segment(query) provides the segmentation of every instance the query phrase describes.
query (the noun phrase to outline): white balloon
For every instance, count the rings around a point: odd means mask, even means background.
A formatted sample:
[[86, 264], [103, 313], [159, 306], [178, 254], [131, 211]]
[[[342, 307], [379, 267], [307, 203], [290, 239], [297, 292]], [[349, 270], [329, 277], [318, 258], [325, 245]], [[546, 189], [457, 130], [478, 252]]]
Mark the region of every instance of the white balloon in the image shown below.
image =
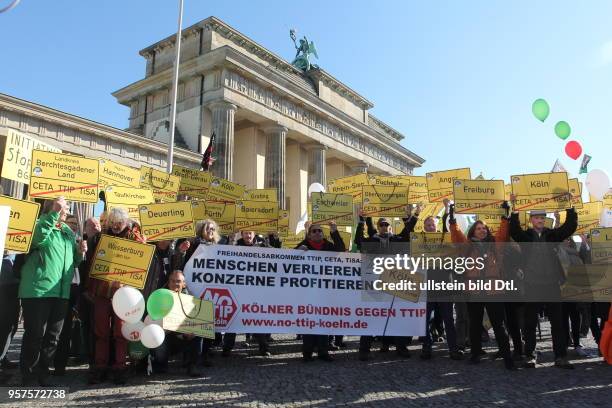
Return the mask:
[[114, 311], [118, 317], [128, 323], [134, 323], [141, 320], [145, 310], [145, 302], [141, 292], [132, 287], [124, 286], [116, 291], [112, 299], [112, 305]]
[[469, 227], [468, 218], [467, 216], [462, 214], [459, 214], [455, 216], [455, 217], [460, 230], [463, 232], [465, 232], [468, 228]]
[[145, 325], [154, 324], [160, 326], [162, 326], [162, 320], [153, 320], [150, 315], [147, 315], [144, 321]]
[[598, 169], [594, 169], [587, 174], [585, 183], [590, 194], [598, 200], [602, 200], [604, 196], [610, 188], [610, 180], [606, 172], [602, 170]]
[[159, 347], [163, 342], [165, 338], [165, 333], [162, 327], [155, 324], [149, 324], [142, 329], [140, 333], [140, 340], [145, 347], [152, 349]]
[[130, 323], [124, 322], [121, 328], [121, 332], [124, 338], [130, 341], [136, 342], [140, 340], [141, 330], [145, 327], [145, 323], [140, 320], [134, 323]]
[[308, 197], [310, 197], [313, 192], [320, 192], [325, 193], [325, 187], [321, 184], [317, 182], [313, 183], [308, 187]]

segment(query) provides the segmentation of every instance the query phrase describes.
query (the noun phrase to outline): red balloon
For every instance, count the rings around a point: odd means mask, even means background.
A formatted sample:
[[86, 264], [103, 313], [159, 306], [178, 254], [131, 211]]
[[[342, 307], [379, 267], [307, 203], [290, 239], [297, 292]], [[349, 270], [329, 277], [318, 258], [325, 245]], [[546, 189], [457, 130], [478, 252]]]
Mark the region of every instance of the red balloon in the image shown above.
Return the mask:
[[582, 148], [580, 144], [576, 141], [570, 141], [566, 144], [565, 149], [565, 151], [567, 155], [571, 158], [575, 160], [579, 158], [582, 153]]

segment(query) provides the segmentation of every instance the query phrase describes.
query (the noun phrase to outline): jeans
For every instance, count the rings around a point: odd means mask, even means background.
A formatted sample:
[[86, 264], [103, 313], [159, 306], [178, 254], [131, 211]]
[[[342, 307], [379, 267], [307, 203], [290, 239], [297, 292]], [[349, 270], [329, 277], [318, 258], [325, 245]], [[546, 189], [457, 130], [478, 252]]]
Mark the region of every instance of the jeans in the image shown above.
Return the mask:
[[103, 297], [98, 296], [94, 300], [94, 322], [95, 344], [95, 369], [104, 369], [108, 368], [110, 357], [110, 348], [111, 328], [112, 330], [112, 336], [114, 343], [114, 362], [112, 368], [116, 370], [126, 369], [126, 365], [127, 345], [128, 341], [124, 338], [121, 332], [122, 321], [114, 312], [112, 308], [111, 300]]
[[0, 361], [2, 361], [6, 356], [13, 337], [17, 330], [20, 310], [20, 305], [18, 297], [18, 292], [19, 284], [11, 284], [7, 285], [0, 285]]
[[521, 355], [523, 354], [523, 341], [521, 332], [521, 328], [523, 327], [524, 304], [516, 302], [508, 302], [504, 303], [504, 307], [506, 315], [505, 321], [510, 336], [512, 340], [514, 353]]
[[56, 370], [65, 369], [70, 353], [73, 322], [73, 317], [74, 315], [73, 308], [76, 304], [78, 295], [78, 286], [74, 284], [71, 286], [69, 304], [66, 313], [54, 361], [54, 366]]
[[423, 344], [423, 349], [431, 349], [433, 342], [430, 328], [431, 320], [430, 318], [433, 310], [437, 306], [444, 324], [444, 329], [446, 333], [449, 350], [450, 352], [457, 351], [457, 340], [453, 315], [453, 303], [449, 302], [428, 302], [425, 322], [426, 322], [426, 329], [425, 338]]
[[28, 377], [34, 375], [38, 370], [38, 374], [46, 374], [54, 359], [68, 304], [68, 300], [59, 298], [25, 298], [21, 300], [24, 320], [24, 331], [20, 359], [20, 366], [23, 376]]

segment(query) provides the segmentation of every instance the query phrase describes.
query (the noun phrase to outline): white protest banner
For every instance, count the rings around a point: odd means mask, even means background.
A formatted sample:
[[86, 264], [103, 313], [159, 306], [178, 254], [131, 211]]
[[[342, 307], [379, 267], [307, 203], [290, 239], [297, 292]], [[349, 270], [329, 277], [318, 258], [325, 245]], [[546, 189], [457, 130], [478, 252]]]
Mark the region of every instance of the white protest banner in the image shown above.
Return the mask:
[[53, 146], [43, 142], [32, 136], [12, 129], [8, 129], [4, 154], [1, 177], [26, 184], [30, 183], [30, 179], [32, 152], [34, 150], [48, 151], [57, 153], [61, 153], [61, 150]]
[[425, 334], [425, 302], [414, 303], [406, 301], [377, 290], [371, 290], [373, 284], [370, 278], [378, 276], [369, 274], [362, 279], [362, 262], [360, 254], [266, 248], [211, 246], [200, 245], [185, 266], [184, 273], [188, 289], [194, 296], [215, 302], [215, 325], [217, 331], [229, 333], [270, 333], [364, 335], [417, 336]]

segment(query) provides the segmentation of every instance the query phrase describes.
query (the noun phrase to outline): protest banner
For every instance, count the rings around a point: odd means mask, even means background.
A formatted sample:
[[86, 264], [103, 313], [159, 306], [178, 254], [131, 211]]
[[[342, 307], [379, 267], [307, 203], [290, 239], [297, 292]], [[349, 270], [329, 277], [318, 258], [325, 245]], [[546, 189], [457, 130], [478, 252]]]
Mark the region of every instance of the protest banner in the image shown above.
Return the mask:
[[277, 232], [278, 226], [278, 202], [249, 201], [243, 200], [238, 200], [235, 205], [235, 226], [237, 230], [255, 231], [256, 232], [266, 234], [270, 232]]
[[422, 336], [425, 329], [425, 302], [411, 303], [374, 289], [379, 281], [377, 274], [363, 272], [360, 254], [247, 247], [208, 246], [200, 245], [186, 265], [184, 272], [188, 290], [197, 297], [215, 302], [215, 328], [217, 332], [234, 333], [264, 333], [358, 335]]
[[180, 177], [143, 165], [140, 170], [140, 188], [148, 188], [152, 190], [154, 199], [163, 202], [176, 202], [180, 184]]
[[353, 214], [353, 199], [351, 195], [345, 194], [326, 193], [318, 192], [311, 193], [312, 215], [311, 219], [313, 223], [328, 223], [331, 221], [335, 221], [338, 226], [350, 226], [354, 225]]
[[10, 213], [5, 242], [5, 249], [11, 251], [25, 253], [29, 252], [33, 233], [40, 208], [40, 204], [24, 200], [20, 200], [10, 197], [1, 195], [0, 198], [0, 206], [6, 206], [10, 207]]
[[217, 177], [212, 177], [210, 187], [206, 200], [210, 202], [229, 203], [233, 203], [238, 200], [242, 199], [245, 192], [245, 187], [239, 184]]
[[246, 190], [243, 197], [243, 200], [252, 201], [257, 201], [278, 202], [277, 188], [269, 188], [267, 189], [254, 189]]
[[408, 204], [425, 204], [429, 202], [429, 196], [427, 186], [427, 180], [425, 176], [400, 175], [401, 176], [395, 176], [399, 179], [404, 180], [408, 189]]
[[569, 191], [572, 195], [571, 200], [571, 204], [574, 208], [579, 209], [583, 207], [582, 192], [582, 183], [576, 178], [568, 179], [568, 183]]
[[289, 225], [290, 217], [289, 210], [280, 210], [279, 208], [278, 217], [278, 234], [281, 238], [288, 237], [290, 234], [289, 229]]
[[353, 196], [353, 201], [361, 203], [362, 199], [361, 197], [362, 193], [362, 187], [369, 184], [368, 174], [364, 173], [361, 173], [356, 175], [334, 179], [328, 182], [327, 193], [342, 194], [349, 194]]
[[192, 205], [193, 216], [195, 222], [201, 221], [207, 219], [211, 219], [215, 221], [219, 228], [219, 233], [223, 235], [227, 235], [235, 232], [235, 203], [219, 202], [213, 202], [197, 201], [193, 200]]
[[206, 172], [191, 168], [189, 168], [174, 164], [172, 171], [172, 175], [179, 177], [179, 188], [178, 193], [194, 198], [205, 199], [207, 196], [210, 184], [211, 178], [212, 177], [210, 172]]
[[63, 151], [49, 144], [43, 142], [34, 137], [12, 129], [8, 129], [7, 134], [2, 167], [1, 177], [7, 179], [30, 185], [30, 179], [32, 156], [32, 150], [46, 151], [58, 153]]
[[215, 339], [214, 316], [214, 306], [211, 301], [203, 300], [187, 294], [173, 292], [173, 305], [170, 311], [162, 318], [162, 329], [180, 333], [189, 334], [204, 338]]
[[194, 227], [194, 223], [192, 209], [192, 203], [188, 201], [183, 201], [172, 203], [164, 203], [143, 205], [139, 207], [140, 218], [142, 231], [148, 241], [152, 242], [164, 240], [170, 240], [180, 238], [190, 238], [196, 236]]
[[457, 169], [426, 173], [427, 186], [429, 197], [429, 202], [433, 203], [436, 202], [442, 203], [444, 199], [451, 199], [453, 194], [454, 181], [459, 179], [466, 180], [471, 180], [471, 172], [469, 168], [460, 168], [462, 169]]
[[444, 209], [443, 203], [429, 203], [424, 205], [419, 215], [419, 219], [415, 227], [414, 232], [423, 232], [424, 222], [428, 217], [436, 217], [438, 222], [441, 222], [440, 216], [440, 212]]
[[598, 228], [592, 229], [590, 233], [591, 243], [591, 259], [593, 264], [612, 264], [612, 226], [607, 228]]
[[90, 271], [90, 278], [94, 278], [112, 282], [114, 281], [128, 285], [138, 289], [143, 289], [145, 284], [150, 265], [155, 251], [155, 246], [134, 241], [102, 234], [95, 250], [95, 254]]
[[99, 188], [103, 190], [109, 185], [115, 186], [136, 188], [140, 188], [140, 170], [124, 165], [115, 162], [107, 159], [99, 159]]
[[139, 222], [140, 224], [140, 215], [139, 208], [141, 205], [154, 203], [153, 191], [149, 188], [141, 188], [118, 186], [111, 185], [106, 187], [104, 191], [107, 210], [114, 208], [124, 208], [128, 213], [129, 217]]
[[394, 217], [402, 217], [406, 215], [408, 191], [406, 187], [379, 187], [367, 185], [362, 187], [362, 210], [365, 216]]
[[51, 199], [63, 196], [66, 200], [79, 202], [98, 203], [98, 189], [99, 165], [98, 160], [72, 155], [37, 150], [33, 150], [30, 180], [30, 186], [28, 193], [31, 198]]
[[453, 184], [453, 191], [455, 210], [456, 214], [483, 214], [504, 215], [505, 211], [502, 205], [505, 200], [504, 180], [455, 180]]
[[557, 172], [553, 173], [546, 173], [515, 175], [511, 176], [512, 193], [515, 197], [514, 210], [519, 211], [524, 210], [524, 211], [540, 209], [543, 210], [562, 210], [571, 206], [569, 198], [569, 187], [567, 173], [563, 172]]

